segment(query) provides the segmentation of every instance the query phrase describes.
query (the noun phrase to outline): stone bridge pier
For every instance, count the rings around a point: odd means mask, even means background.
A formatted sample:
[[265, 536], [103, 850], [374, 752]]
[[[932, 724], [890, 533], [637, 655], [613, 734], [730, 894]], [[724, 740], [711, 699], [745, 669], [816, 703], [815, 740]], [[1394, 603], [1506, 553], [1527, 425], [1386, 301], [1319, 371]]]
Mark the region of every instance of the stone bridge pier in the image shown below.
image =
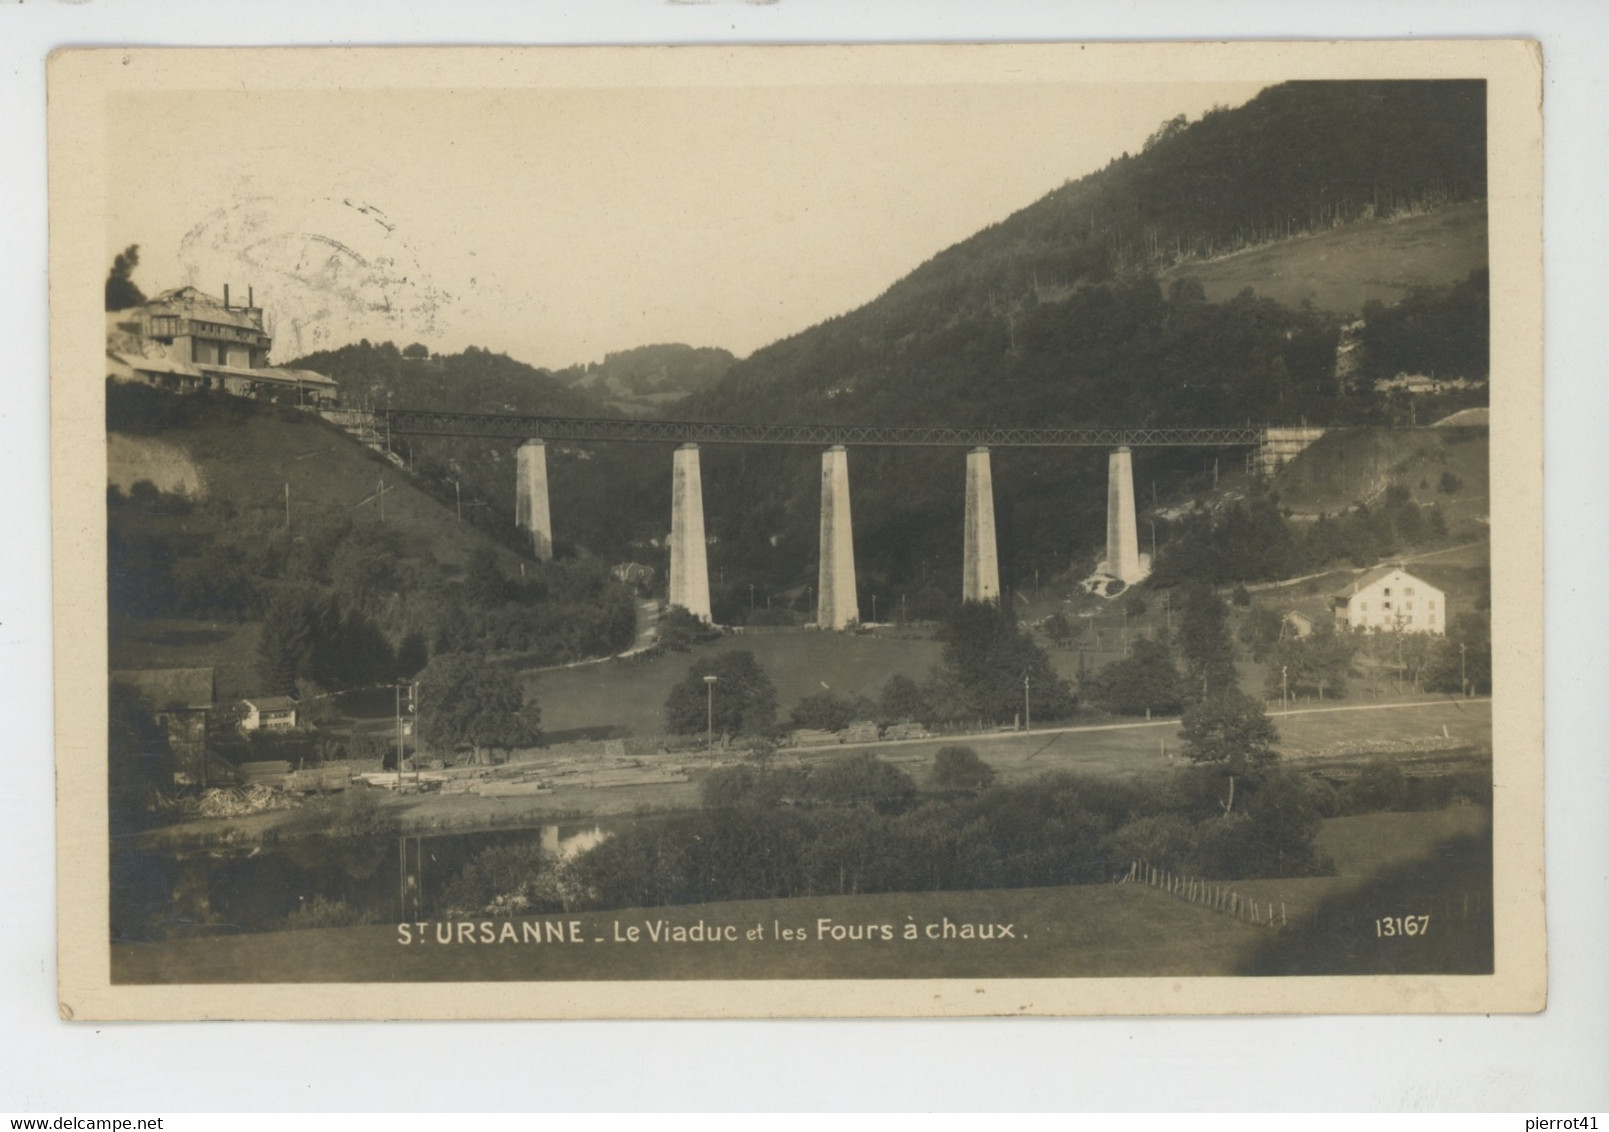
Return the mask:
[[712, 617], [707, 558], [707, 544], [703, 509], [699, 450], [697, 444], [685, 443], [676, 450], [673, 457], [672, 498], [668, 600], [670, 605], [683, 607], [707, 623]]
[[839, 630], [860, 623], [854, 562], [847, 454], [844, 445], [834, 445], [822, 454], [820, 532], [816, 623], [820, 628]]
[[966, 462], [963, 573], [963, 600], [975, 602], [999, 602], [1000, 588], [990, 457], [988, 447], [977, 447], [968, 452]]
[[545, 444], [541, 439], [528, 439], [517, 449], [516, 488], [516, 526], [530, 535], [534, 557], [540, 560], [550, 560], [553, 555], [553, 545]]
[[1134, 493], [1131, 451], [1126, 445], [1117, 449], [1109, 455], [1106, 557], [1098, 571], [1129, 585], [1137, 583], [1150, 574], [1152, 564], [1148, 555], [1141, 555], [1138, 548], [1137, 518]]

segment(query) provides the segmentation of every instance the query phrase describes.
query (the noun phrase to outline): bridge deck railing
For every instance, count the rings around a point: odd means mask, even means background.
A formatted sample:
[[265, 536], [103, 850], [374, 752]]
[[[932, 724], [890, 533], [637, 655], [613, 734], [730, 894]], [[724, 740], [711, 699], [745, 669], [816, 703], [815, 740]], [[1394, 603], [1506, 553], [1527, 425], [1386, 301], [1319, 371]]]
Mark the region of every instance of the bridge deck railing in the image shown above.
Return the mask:
[[1128, 428], [1118, 427], [1056, 428], [763, 424], [759, 423], [674, 421], [634, 418], [577, 418], [391, 409], [378, 415], [391, 435], [480, 437], [484, 438], [720, 444], [756, 444], [986, 447], [1117, 447], [1121, 446], [1240, 447], [1260, 445], [1266, 437], [1266, 425], [1195, 428]]

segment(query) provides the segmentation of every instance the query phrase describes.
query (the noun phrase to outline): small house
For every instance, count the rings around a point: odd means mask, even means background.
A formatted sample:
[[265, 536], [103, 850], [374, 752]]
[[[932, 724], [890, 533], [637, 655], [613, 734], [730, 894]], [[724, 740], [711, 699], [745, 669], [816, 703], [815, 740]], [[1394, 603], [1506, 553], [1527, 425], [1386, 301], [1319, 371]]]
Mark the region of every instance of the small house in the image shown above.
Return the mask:
[[1282, 638], [1304, 639], [1312, 635], [1315, 625], [1312, 619], [1298, 611], [1289, 611], [1284, 615], [1281, 633]]
[[167, 751], [172, 760], [171, 779], [174, 784], [206, 783], [206, 743], [208, 717], [214, 706], [214, 670], [210, 667], [173, 669], [126, 669], [109, 671], [110, 682], [132, 690], [149, 709], [151, 721], [166, 738]]
[[297, 701], [287, 696], [265, 696], [242, 700], [245, 713], [240, 725], [242, 732], [292, 730], [297, 726]]
[[1409, 573], [1400, 565], [1379, 567], [1363, 574], [1332, 598], [1337, 629], [1350, 631], [1427, 633], [1444, 634], [1446, 622], [1446, 595], [1442, 590]]

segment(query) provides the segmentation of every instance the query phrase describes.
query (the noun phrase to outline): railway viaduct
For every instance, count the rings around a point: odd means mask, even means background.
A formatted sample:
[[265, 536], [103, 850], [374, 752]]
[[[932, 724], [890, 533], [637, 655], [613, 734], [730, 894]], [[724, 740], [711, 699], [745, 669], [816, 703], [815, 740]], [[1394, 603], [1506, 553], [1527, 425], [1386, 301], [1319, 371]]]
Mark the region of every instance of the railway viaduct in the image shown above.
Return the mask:
[[1099, 447], [1109, 449], [1106, 558], [1101, 571], [1129, 585], [1149, 574], [1149, 558], [1140, 554], [1130, 449], [1141, 446], [1266, 448], [1274, 431], [1262, 426], [1203, 428], [1093, 428], [893, 427], [854, 425], [796, 425], [550, 417], [390, 409], [383, 412], [387, 436], [477, 437], [521, 441], [517, 461], [516, 522], [529, 535], [537, 558], [551, 558], [553, 542], [545, 444], [557, 441], [612, 441], [673, 443], [669, 601], [708, 621], [711, 611], [699, 454], [700, 444], [782, 444], [821, 447], [820, 549], [816, 624], [822, 628], [843, 629], [858, 623], [849, 478], [848, 449], [853, 446], [921, 446], [965, 449], [963, 600], [998, 601], [1000, 594], [990, 454], [992, 448], [1028, 447], [1051, 448]]

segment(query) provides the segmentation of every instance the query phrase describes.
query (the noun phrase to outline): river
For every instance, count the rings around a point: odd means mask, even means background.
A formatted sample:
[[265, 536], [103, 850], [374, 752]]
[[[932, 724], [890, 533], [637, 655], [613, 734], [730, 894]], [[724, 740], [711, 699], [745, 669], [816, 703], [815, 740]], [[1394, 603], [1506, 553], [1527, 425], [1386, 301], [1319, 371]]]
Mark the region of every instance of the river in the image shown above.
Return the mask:
[[567, 859], [600, 843], [631, 819], [585, 820], [515, 829], [401, 838], [395, 835], [342, 839], [303, 837], [263, 846], [170, 852], [114, 852], [111, 859], [111, 937], [114, 942], [134, 942], [195, 936], [283, 930], [311, 908], [343, 907], [349, 922], [381, 922], [432, 915], [441, 890], [475, 854], [491, 846], [536, 842], [549, 854]]

